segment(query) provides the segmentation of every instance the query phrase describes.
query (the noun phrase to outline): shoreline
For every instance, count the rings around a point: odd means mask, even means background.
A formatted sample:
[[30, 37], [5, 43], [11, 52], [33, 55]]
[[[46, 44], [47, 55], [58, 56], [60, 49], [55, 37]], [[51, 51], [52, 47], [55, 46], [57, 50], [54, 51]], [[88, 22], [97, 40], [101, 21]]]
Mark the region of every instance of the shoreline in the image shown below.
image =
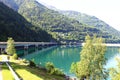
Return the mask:
[[[120, 47], [120, 42], [119, 44], [115, 43], [105, 43], [102, 45], [106, 45], [108, 47]], [[85, 43], [81, 43], [81, 44], [83, 47]]]
[[104, 45], [107, 45], [105, 46], [112, 47], [120, 47], [120, 43], [118, 44], [113, 44], [109, 43]]

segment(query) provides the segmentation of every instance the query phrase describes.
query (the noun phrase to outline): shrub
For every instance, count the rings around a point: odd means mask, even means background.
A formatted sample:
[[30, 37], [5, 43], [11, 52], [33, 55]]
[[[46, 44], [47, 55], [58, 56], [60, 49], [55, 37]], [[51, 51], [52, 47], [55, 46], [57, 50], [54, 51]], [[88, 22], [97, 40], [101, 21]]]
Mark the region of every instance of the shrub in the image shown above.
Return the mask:
[[54, 74], [62, 76], [64, 76], [64, 75], [63, 71], [57, 68], [56, 67], [54, 72], [56, 72]]
[[29, 66], [34, 67], [36, 67], [36, 65], [34, 61], [33, 60], [29, 60]]
[[58, 75], [64, 75], [64, 73], [59, 69], [54, 67], [54, 64], [50, 62], [47, 62], [46, 64], [46, 68], [48, 72], [48, 73]]
[[13, 54], [12, 58], [14, 59], [18, 59], [18, 58], [17, 54]]
[[52, 74], [54, 73], [54, 68], [55, 68], [53, 63], [49, 62], [46, 63], [46, 68], [49, 73]]

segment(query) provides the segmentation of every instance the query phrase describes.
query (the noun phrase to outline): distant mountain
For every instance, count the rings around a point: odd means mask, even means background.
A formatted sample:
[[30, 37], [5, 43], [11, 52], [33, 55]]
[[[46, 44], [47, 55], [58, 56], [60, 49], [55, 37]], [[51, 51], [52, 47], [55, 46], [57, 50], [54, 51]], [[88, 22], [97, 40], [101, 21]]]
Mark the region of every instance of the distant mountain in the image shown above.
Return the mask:
[[49, 9], [56, 11], [57, 11], [59, 10], [55, 7], [51, 5], [49, 5], [41, 1], [38, 1], [39, 3], [43, 5]]
[[93, 16], [83, 13], [75, 11], [69, 11], [71, 10], [67, 11], [68, 10], [64, 11], [66, 10], [60, 10], [52, 6], [48, 5], [44, 3], [41, 3], [44, 5], [48, 8], [59, 12], [64, 15], [70, 18], [72, 18], [79, 21], [80, 22], [86, 24], [86, 25], [94, 27], [100, 30], [111, 34], [115, 36], [120, 37], [120, 31], [117, 30], [112, 27], [108, 24], [98, 18], [94, 16]]
[[42, 30], [39, 28], [39, 29], [28, 22], [19, 14], [12, 9], [8, 7], [1, 2], [0, 3], [0, 41], [7, 41], [8, 37], [14, 37], [12, 38], [16, 41], [49, 41], [53, 38], [50, 37], [52, 36], [50, 35], [46, 32]]
[[[92, 36], [95, 34], [100, 37], [102, 37], [106, 39], [106, 42], [120, 42], [118, 37], [115, 35], [113, 35], [108, 32], [101, 29], [99, 29], [96, 27], [87, 25], [87, 24], [80, 21], [76, 19], [68, 17], [69, 16], [64, 15], [57, 11], [49, 9], [43, 5], [34, 0], [11, 0], [11, 2], [15, 3], [15, 6], [17, 3], [18, 9], [18, 13], [19, 13], [28, 21], [39, 28], [41, 28], [45, 30], [50, 34], [52, 35], [52, 37], [56, 39], [62, 43], [80, 42], [83, 42], [86, 35], [88, 34]], [[4, 3], [7, 5], [13, 5], [10, 3]], [[7, 0], [0, 0], [3, 1], [9, 1]], [[12, 9], [14, 9], [13, 7]]]
[[92, 16], [82, 13], [75, 11], [58, 11], [61, 13], [70, 18], [72, 18], [79, 21], [80, 22], [84, 23], [90, 26], [92, 26], [102, 31], [106, 32], [115, 36], [120, 37], [120, 32], [115, 29], [108, 24], [94, 16]]

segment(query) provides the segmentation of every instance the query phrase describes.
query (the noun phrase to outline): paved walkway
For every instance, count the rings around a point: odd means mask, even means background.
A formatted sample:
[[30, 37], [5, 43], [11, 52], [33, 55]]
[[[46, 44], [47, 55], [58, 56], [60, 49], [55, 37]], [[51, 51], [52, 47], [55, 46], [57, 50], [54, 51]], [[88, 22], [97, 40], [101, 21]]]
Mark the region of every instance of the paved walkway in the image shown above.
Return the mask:
[[0, 65], [0, 80], [4, 80], [2, 78], [2, 74], [1, 63]]

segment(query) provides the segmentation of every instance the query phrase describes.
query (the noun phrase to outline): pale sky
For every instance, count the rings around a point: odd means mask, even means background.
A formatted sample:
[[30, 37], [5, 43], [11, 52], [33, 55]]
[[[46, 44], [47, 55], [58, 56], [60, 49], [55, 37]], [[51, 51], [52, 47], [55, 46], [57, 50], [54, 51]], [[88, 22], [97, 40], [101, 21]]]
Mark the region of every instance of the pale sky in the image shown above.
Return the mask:
[[109, 24], [111, 26], [120, 31], [120, 0], [36, 0], [39, 1], [43, 2], [49, 5], [51, 5], [57, 8], [57, 9], [66, 10], [71, 10], [78, 11], [82, 13], [86, 13], [86, 14], [95, 16]]

